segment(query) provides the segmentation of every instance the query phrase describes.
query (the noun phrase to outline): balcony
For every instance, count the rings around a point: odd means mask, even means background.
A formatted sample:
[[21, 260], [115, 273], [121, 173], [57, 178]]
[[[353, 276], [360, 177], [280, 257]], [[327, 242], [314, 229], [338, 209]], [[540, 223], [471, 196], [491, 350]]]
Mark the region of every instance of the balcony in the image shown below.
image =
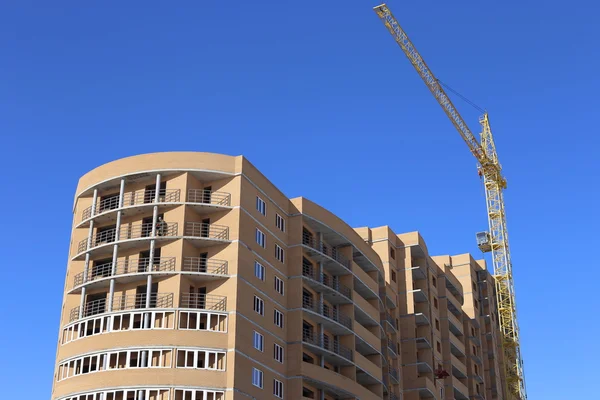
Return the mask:
[[302, 308], [311, 311], [318, 321], [325, 325], [328, 330], [337, 335], [342, 334], [350, 334], [352, 331], [352, 321], [350, 317], [336, 309], [320, 302], [307, 298], [303, 298]]
[[450, 355], [450, 356], [452, 368], [452, 375], [457, 378], [464, 379], [462, 378], [467, 378], [467, 370], [465, 364], [461, 361], [453, 354]]
[[423, 303], [428, 301], [428, 297], [426, 293], [423, 289], [414, 289], [416, 290], [412, 290], [408, 291], [409, 295], [411, 293], [413, 294], [415, 303]]
[[350, 288], [340, 283], [338, 277], [332, 278], [327, 275], [316, 272], [318, 271], [313, 266], [303, 265], [302, 273], [305, 278], [307, 278], [306, 283], [307, 285], [316, 291], [324, 294], [325, 299], [333, 304], [350, 303], [352, 298], [352, 292]]
[[227, 307], [227, 297], [225, 296], [196, 293], [183, 292], [181, 294], [179, 308], [220, 311], [226, 311]]
[[199, 247], [205, 247], [213, 245], [218, 245], [229, 241], [229, 229], [227, 226], [198, 222], [185, 222], [184, 236], [194, 244]]
[[449, 328], [451, 332], [457, 336], [462, 336], [463, 334], [463, 324], [453, 313], [449, 312], [447, 313], [447, 317], [449, 324]]
[[414, 314], [415, 318], [415, 323], [417, 326], [421, 326], [430, 325], [430, 321], [428, 317], [423, 313], [416, 313]]
[[111, 262], [99, 265], [95, 265], [88, 269], [87, 273], [81, 272], [74, 276], [74, 284], [73, 288], [76, 289], [85, 284], [86, 286], [95, 288], [108, 286], [109, 282], [109, 278], [119, 278], [119, 282], [130, 282], [141, 279], [140, 277], [150, 273], [165, 274], [174, 273], [175, 269], [175, 257], [156, 257], [150, 262], [151, 258], [136, 258], [117, 261], [113, 269], [113, 263]]
[[181, 271], [192, 279], [204, 281], [208, 280], [221, 279], [228, 276], [228, 262], [223, 260], [213, 259], [209, 259], [201, 257], [184, 257]]
[[423, 280], [427, 278], [427, 274], [426, 267], [424, 266], [414, 266], [409, 268], [407, 268], [411, 271], [413, 280]]
[[351, 268], [351, 262], [338, 251], [337, 248], [329, 245], [324, 242], [316, 240], [313, 236], [303, 233], [302, 243], [309, 254], [316, 260], [325, 263], [333, 274], [346, 274], [350, 272]]
[[[93, 206], [84, 209], [82, 213], [82, 219], [79, 227], [87, 226], [92, 218], [99, 223], [105, 223], [115, 219], [113, 213], [120, 209], [126, 211], [128, 217], [147, 212], [148, 206], [152, 206], [156, 205], [155, 200], [156, 194], [156, 190], [142, 190], [138, 191], [124, 193], [123, 200], [123, 206], [119, 209], [119, 196], [117, 195], [105, 198], [96, 202], [95, 212], [92, 211]], [[180, 189], [163, 189], [159, 190], [158, 203], [159, 207], [172, 206], [180, 202]]]
[[389, 374], [393, 381], [397, 384], [401, 383], [400, 382], [399, 378], [399, 374], [398, 370], [392, 367], [390, 367], [389, 370]]
[[382, 319], [384, 319], [393, 330], [397, 332], [398, 331], [396, 326], [394, 318], [388, 312], [384, 312], [383, 315], [384, 315]]
[[213, 191], [201, 189], [189, 189], [187, 193], [187, 200], [188, 206], [192, 208], [198, 215], [204, 215], [219, 209], [228, 209], [231, 205], [231, 194], [229, 193]]
[[469, 400], [469, 393], [467, 387], [461, 382], [458, 379], [454, 378], [452, 379], [452, 383], [454, 394], [454, 398], [457, 400]]
[[466, 355], [465, 344], [461, 341], [451, 332], [450, 332], [448, 336], [450, 345], [451, 353], [458, 357], [463, 357]]
[[431, 398], [437, 398], [438, 390], [432, 380], [427, 377], [418, 377], [417, 379], [410, 381], [404, 389], [404, 393], [418, 392], [420, 399]]
[[302, 341], [311, 348], [311, 351], [317, 354], [323, 355], [327, 362], [340, 366], [347, 365], [351, 365], [353, 360], [353, 355], [352, 350], [342, 345], [337, 341], [328, 336], [315, 333], [314, 330], [304, 328], [303, 331]]
[[89, 251], [93, 255], [104, 253], [112, 253], [112, 247], [110, 245], [118, 242], [121, 249], [130, 249], [140, 245], [140, 241], [149, 239], [166, 240], [176, 237], [178, 232], [178, 223], [168, 223], [164, 222], [155, 228], [155, 236], [152, 236], [153, 230], [153, 223], [129, 224], [122, 225], [118, 236], [116, 228], [100, 231], [93, 235], [89, 241], [89, 246], [87, 238], [82, 240], [78, 243], [77, 255], [74, 259], [81, 259], [85, 251]]
[[388, 347], [388, 354], [389, 354], [391, 358], [395, 359], [398, 357], [397, 350], [393, 344], [393, 342], [392, 344], [388, 338], [387, 349]]
[[[146, 304], [148, 303], [145, 292], [139, 294], [114, 296], [112, 304], [112, 309], [108, 308], [109, 299], [99, 299], [84, 304], [83, 309], [79, 306], [71, 309], [69, 322], [72, 322], [80, 318], [80, 313], [82, 318], [114, 311], [122, 311], [136, 309], [147, 309]], [[173, 293], [151, 293], [149, 300], [149, 308], [173, 308]]]
[[403, 339], [402, 342], [410, 342], [414, 341], [417, 349], [429, 349], [433, 348], [429, 340], [425, 337], [416, 337], [418, 338]]

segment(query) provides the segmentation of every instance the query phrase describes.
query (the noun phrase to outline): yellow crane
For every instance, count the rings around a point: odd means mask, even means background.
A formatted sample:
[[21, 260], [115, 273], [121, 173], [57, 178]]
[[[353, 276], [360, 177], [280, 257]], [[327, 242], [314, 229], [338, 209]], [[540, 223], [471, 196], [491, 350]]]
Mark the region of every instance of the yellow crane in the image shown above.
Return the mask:
[[478, 247], [485, 252], [492, 251], [493, 269], [498, 309], [498, 320], [502, 336], [502, 342], [506, 380], [504, 393], [507, 400], [523, 400], [527, 399], [524, 379], [523, 364], [520, 349], [513, 280], [503, 195], [503, 191], [506, 187], [506, 180], [502, 175], [487, 112], [479, 119], [482, 128], [480, 143], [475, 137], [438, 81], [387, 6], [383, 4], [373, 8], [401, 48], [466, 143], [479, 164], [479, 171], [484, 181], [489, 227], [489, 232], [482, 232], [477, 234]]

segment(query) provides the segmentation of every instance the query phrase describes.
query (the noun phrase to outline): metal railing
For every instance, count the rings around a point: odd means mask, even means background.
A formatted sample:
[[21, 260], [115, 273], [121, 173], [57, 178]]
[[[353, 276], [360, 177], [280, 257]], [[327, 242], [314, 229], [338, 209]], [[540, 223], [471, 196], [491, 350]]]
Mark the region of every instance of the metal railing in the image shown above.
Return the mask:
[[200, 237], [214, 239], [229, 240], [229, 228], [225, 226], [218, 225], [199, 222], [185, 222], [184, 236]]
[[329, 351], [339, 355], [343, 357], [348, 360], [353, 361], [353, 357], [352, 350], [336, 341], [325, 335], [317, 334], [311, 329], [303, 328], [303, 336], [302, 341], [311, 344]]
[[397, 382], [399, 382], [399, 371], [392, 367], [389, 367], [389, 373], [392, 378]]
[[226, 275], [228, 272], [228, 263], [227, 261], [212, 259], [208, 259], [201, 257], [184, 257], [182, 267], [182, 271], [187, 272], [205, 273], [209, 274], [222, 275]]
[[174, 271], [175, 267], [175, 257], [154, 257], [151, 270], [150, 268], [150, 258], [136, 258], [117, 261], [113, 271], [113, 263], [109, 262], [104, 264], [92, 266], [86, 273], [82, 272], [74, 276], [74, 286], [78, 286], [84, 283], [112, 276], [141, 273], [153, 272]]
[[231, 202], [231, 196], [229, 193], [213, 191], [201, 189], [189, 189], [188, 192], [187, 201], [191, 203], [196, 203], [216, 205], [226, 206], [230, 206]]
[[317, 313], [342, 325], [348, 328], [348, 329], [352, 329], [352, 322], [351, 318], [346, 315], [335, 308], [327, 306], [321, 302], [316, 302], [311, 299], [313, 298], [308, 298], [304, 297], [303, 300], [302, 307]]
[[387, 345], [389, 352], [390, 350], [395, 357], [397, 354], [397, 350], [389, 340], [388, 341]]
[[308, 277], [326, 286], [335, 290], [349, 299], [351, 299], [351, 289], [344, 285], [340, 283], [338, 279], [333, 279], [327, 275], [318, 273], [314, 267], [306, 265], [303, 265], [303, 276]]
[[337, 248], [329, 245], [321, 241], [316, 240], [312, 235], [308, 235], [305, 231], [303, 234], [302, 243], [307, 246], [333, 259], [344, 266], [349, 269], [351, 268], [351, 262], [347, 258], [340, 254]]
[[[156, 190], [143, 190], [139, 191], [136, 191], [124, 193], [123, 200], [123, 207], [133, 206], [134, 205], [154, 203], [156, 194]], [[96, 203], [95, 213], [92, 216], [92, 206], [89, 207], [83, 210], [82, 216], [82, 220], [88, 219], [95, 215], [101, 214], [105, 212], [119, 208], [119, 196], [115, 195], [98, 201]], [[159, 192], [159, 196], [158, 203], [180, 202], [180, 189], [161, 189]]]
[[181, 294], [180, 303], [180, 307], [183, 308], [200, 309], [207, 310], [222, 311], [226, 311], [226, 307], [227, 297], [225, 296], [214, 295], [194, 293], [185, 292]]
[[396, 327], [394, 318], [387, 312], [384, 312], [384, 318], [390, 325], [394, 330], [395, 330], [399, 329]]
[[400, 400], [400, 399], [395, 393], [391, 392], [389, 394], [389, 400]]
[[[152, 223], [143, 223], [141, 224], [131, 225], [125, 224], [121, 226], [118, 240], [124, 240], [148, 237], [152, 236]], [[116, 228], [112, 228], [92, 235], [89, 248], [87, 247], [88, 239], [81, 240], [78, 245], [78, 253], [104, 244], [111, 243], [116, 241]], [[177, 236], [178, 227], [178, 223], [168, 223], [163, 221], [157, 223], [156, 230], [156, 237], [167, 236]]]
[[[146, 308], [146, 293], [138, 293], [140, 294], [114, 296], [112, 306], [112, 311], [121, 311], [133, 309], [142, 309]], [[104, 313], [109, 311], [108, 304], [110, 300], [106, 299], [100, 299], [85, 303], [82, 311], [80, 306], [71, 309], [70, 314], [70, 323], [78, 319], [81, 311], [82, 318]], [[173, 293], [152, 293], [150, 296], [150, 308], [173, 308]]]

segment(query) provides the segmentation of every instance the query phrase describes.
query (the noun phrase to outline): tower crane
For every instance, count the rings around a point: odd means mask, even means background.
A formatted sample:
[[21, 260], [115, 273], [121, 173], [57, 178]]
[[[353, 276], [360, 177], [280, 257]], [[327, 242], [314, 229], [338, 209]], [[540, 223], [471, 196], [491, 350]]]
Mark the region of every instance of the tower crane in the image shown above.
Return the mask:
[[502, 344], [504, 359], [504, 366], [506, 378], [504, 391], [506, 400], [526, 400], [526, 394], [523, 365], [520, 349], [513, 278], [503, 195], [503, 190], [507, 188], [506, 180], [503, 176], [497, 154], [487, 112], [478, 119], [481, 125], [480, 142], [474, 135], [434, 75], [387, 6], [382, 4], [373, 8], [442, 108], [477, 160], [479, 172], [483, 179], [486, 197], [489, 231], [477, 233], [478, 247], [484, 252], [491, 252], [498, 310], [498, 321], [502, 337]]

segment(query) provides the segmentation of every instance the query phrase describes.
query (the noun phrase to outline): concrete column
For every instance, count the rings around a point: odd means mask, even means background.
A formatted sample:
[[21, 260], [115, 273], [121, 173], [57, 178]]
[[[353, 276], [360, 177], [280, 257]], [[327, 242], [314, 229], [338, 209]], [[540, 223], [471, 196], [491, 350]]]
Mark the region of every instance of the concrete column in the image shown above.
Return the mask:
[[[94, 224], [94, 220], [90, 220], [90, 226], [88, 231], [88, 235], [86, 249], [84, 268], [83, 275], [83, 283], [85, 284], [87, 281], [90, 259], [90, 255], [88, 251], [91, 246], [92, 239], [93, 235]], [[84, 309], [86, 293], [85, 286], [82, 289], [80, 301], [79, 318], [82, 318]], [[92, 217], [95, 215], [97, 198], [98, 198], [98, 190], [94, 189], [90, 216]]]
[[[108, 312], [112, 311], [113, 309], [114, 291], [115, 281], [114, 277], [116, 273], [117, 262], [118, 252], [118, 244], [114, 244], [113, 249], [112, 264], [111, 277], [109, 291]], [[122, 213], [121, 209], [123, 206], [124, 199], [124, 195], [125, 179], [121, 179], [120, 185], [119, 200], [118, 206], [119, 210], [117, 213], [116, 227], [115, 234], [115, 241], [120, 240], [121, 226], [121, 221]]]
[[[156, 243], [156, 228], [158, 220], [158, 205], [160, 198], [159, 194], [161, 189], [160, 185], [161, 179], [161, 174], [156, 174], [156, 183], [153, 212], [152, 227], [149, 256], [150, 257], [148, 270], [146, 297], [146, 302], [145, 307], [149, 310], [151, 303], [152, 272], [154, 269], [154, 258]], [[150, 313], [144, 313], [144, 328], [150, 328]]]

